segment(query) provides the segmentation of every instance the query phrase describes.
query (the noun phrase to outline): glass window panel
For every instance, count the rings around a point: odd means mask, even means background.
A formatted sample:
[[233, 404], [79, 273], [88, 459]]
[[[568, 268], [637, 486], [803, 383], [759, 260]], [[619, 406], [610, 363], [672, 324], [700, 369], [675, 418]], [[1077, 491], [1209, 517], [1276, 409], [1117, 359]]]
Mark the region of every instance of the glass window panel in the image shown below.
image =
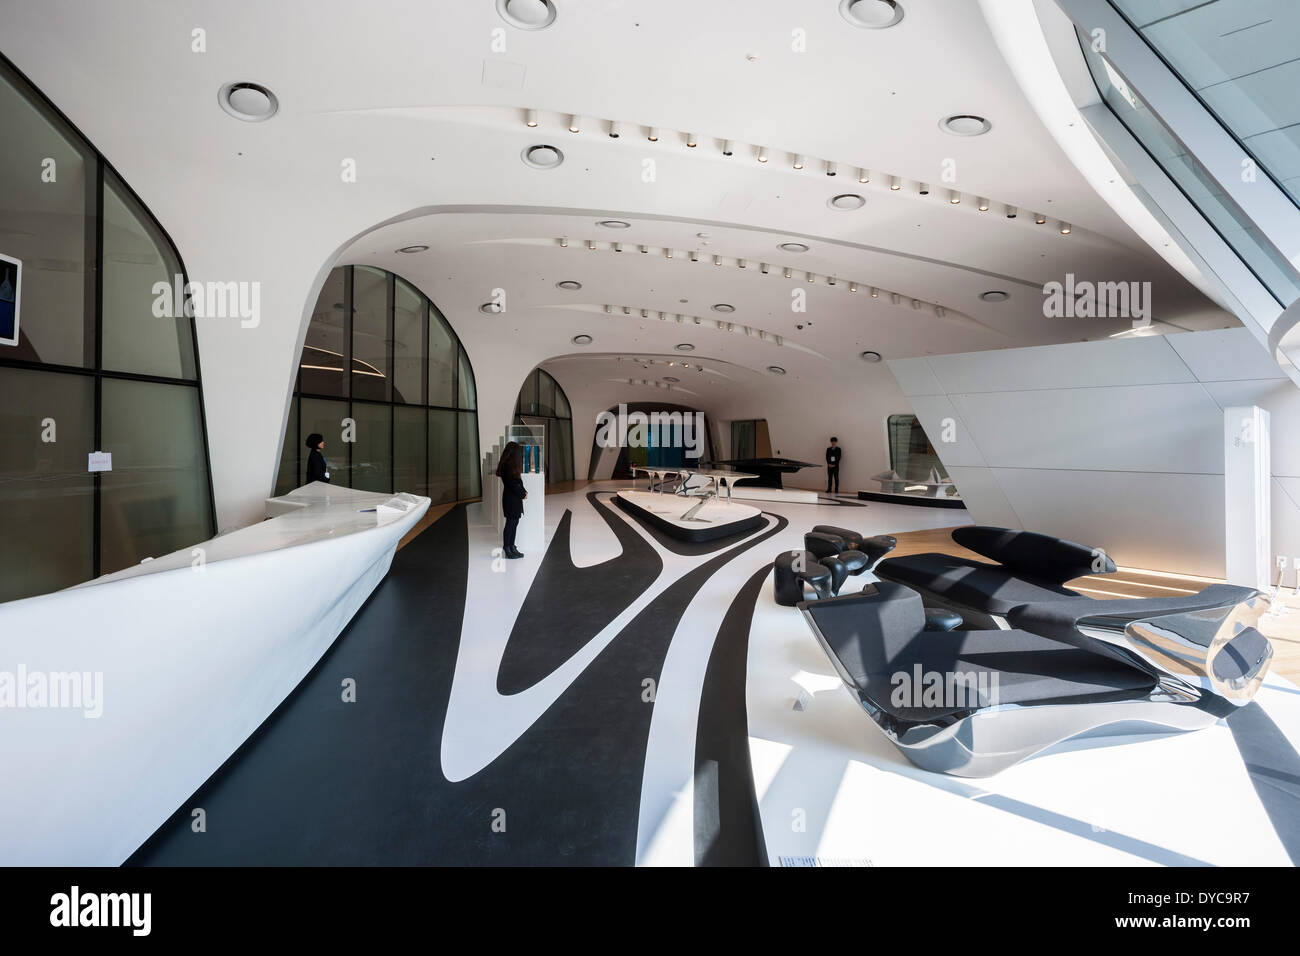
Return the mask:
[[306, 466], [309, 453], [305, 445], [306, 436], [318, 432], [324, 437], [325, 445], [323, 451], [330, 476], [330, 483], [346, 487], [351, 486], [348, 470], [348, 447], [343, 441], [343, 422], [348, 416], [348, 403], [345, 401], [305, 398], [301, 399], [301, 420], [299, 424], [297, 441], [301, 450], [297, 485], [306, 484]]
[[423, 336], [426, 319], [424, 313], [424, 298], [410, 285], [399, 278], [395, 281], [394, 304], [394, 335], [393, 340], [394, 360], [394, 401], [409, 404], [423, 404]]
[[87, 455], [94, 450], [94, 381], [92, 377], [0, 367], [0, 602], [46, 593], [90, 579], [93, 574], [93, 479], [87, 469]]
[[564, 482], [573, 480], [572, 421], [567, 419], [553, 419], [548, 430], [548, 436], [550, 448], [549, 455], [551, 472], [548, 477], [551, 482]]
[[457, 380], [458, 396], [457, 407], [463, 409], [476, 409], [476, 389], [472, 370], [463, 349], [459, 349], [458, 354], [458, 369]]
[[458, 485], [458, 494], [460, 499], [476, 498], [480, 496], [481, 475], [478, 454], [477, 415], [471, 412], [459, 412], [458, 447], [459, 474]]
[[387, 341], [389, 337], [388, 308], [388, 273], [371, 267], [357, 266], [353, 270], [353, 331], [352, 394], [354, 398], [386, 401], [390, 399], [391, 372], [389, 366]]
[[537, 373], [535, 369], [527, 375], [521, 388], [517, 402], [517, 414], [522, 415], [536, 414], [537, 398]]
[[306, 394], [346, 397], [346, 383], [343, 376], [345, 345], [345, 268], [336, 268], [330, 272], [315, 305], [305, 340], [301, 361], [301, 391]]
[[298, 472], [298, 456], [300, 447], [306, 454], [305, 437], [298, 429], [298, 399], [296, 395], [291, 399], [274, 494], [278, 496], [288, 493], [298, 486], [297, 476]]
[[94, 364], [94, 332], [87, 318], [94, 295], [93, 272], [86, 263], [94, 257], [93, 200], [95, 159], [72, 132], [34, 96], [25, 95], [26, 84], [0, 61], [0, 120], [5, 134], [0, 139], [0, 252], [22, 262], [18, 345], [0, 345], [0, 357], [84, 367]]
[[553, 416], [555, 412], [555, 382], [546, 372], [538, 371], [538, 388], [537, 413], [544, 416]]
[[392, 406], [366, 403], [354, 402], [352, 408], [355, 424], [354, 441], [351, 448], [351, 488], [376, 492], [392, 492], [392, 447], [391, 440], [392, 418]]
[[104, 378], [102, 385], [102, 451], [112, 453], [112, 471], [101, 473], [101, 575], [205, 541], [212, 536], [208, 483], [199, 406], [199, 393], [196, 387]]
[[450, 502], [457, 500], [457, 460], [456, 412], [432, 409], [428, 412], [428, 495], [434, 504]]
[[[186, 379], [195, 379], [194, 349], [190, 321], [184, 314], [184, 299], [176, 303], [174, 290], [183, 284], [179, 264], [156, 226], [110, 172], [105, 171], [103, 205], [103, 307], [102, 360], [104, 369]], [[242, 309], [253, 302], [245, 286], [223, 280], [210, 284], [211, 294], [196, 295], [195, 314], [205, 321], [237, 323], [241, 321]], [[160, 295], [155, 290], [156, 283], [167, 290]], [[167, 313], [162, 317], [155, 315], [156, 309]]]
[[425, 496], [427, 487], [426, 463], [425, 459], [428, 436], [425, 408], [419, 407], [409, 407], [399, 406], [394, 408], [393, 443], [394, 478], [393, 487], [394, 492], [404, 492]]
[[560, 418], [572, 418], [571, 407], [561, 386], [556, 381], [555, 386], [555, 415]]
[[454, 406], [455, 392], [454, 378], [457, 347], [455, 337], [437, 309], [430, 302], [428, 404], [437, 406], [450, 407]]
[[915, 416], [907, 413], [888, 416], [887, 422], [891, 467], [901, 478], [911, 481], [927, 481], [931, 469], [936, 470], [940, 480], [949, 476]]

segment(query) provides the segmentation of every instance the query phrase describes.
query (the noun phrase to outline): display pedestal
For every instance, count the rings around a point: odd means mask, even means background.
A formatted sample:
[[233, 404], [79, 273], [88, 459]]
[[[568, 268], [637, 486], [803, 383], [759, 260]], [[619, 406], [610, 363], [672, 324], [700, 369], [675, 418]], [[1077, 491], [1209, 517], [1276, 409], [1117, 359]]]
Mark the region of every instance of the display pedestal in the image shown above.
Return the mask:
[[1225, 512], [1226, 578], [1228, 583], [1269, 591], [1272, 581], [1270, 535], [1271, 529], [1269, 412], [1256, 406], [1225, 408], [1224, 414], [1225, 456]]
[[[524, 515], [520, 518], [516, 533], [516, 547], [527, 556], [531, 551], [540, 555], [545, 546], [545, 476], [541, 473], [525, 473], [520, 476], [528, 496], [524, 503]], [[494, 494], [496, 516], [495, 523], [499, 534], [504, 531], [505, 517], [501, 509], [502, 480], [493, 476]]]

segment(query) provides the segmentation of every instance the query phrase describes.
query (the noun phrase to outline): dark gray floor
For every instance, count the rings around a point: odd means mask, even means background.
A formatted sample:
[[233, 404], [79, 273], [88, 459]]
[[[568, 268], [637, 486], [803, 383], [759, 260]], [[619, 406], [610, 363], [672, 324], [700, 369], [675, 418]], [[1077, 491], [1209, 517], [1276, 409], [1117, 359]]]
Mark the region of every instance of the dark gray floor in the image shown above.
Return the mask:
[[[453, 784], [442, 777], [439, 755], [445, 712], [457, 655], [466, 579], [467, 528], [464, 508], [456, 508], [397, 553], [388, 576], [318, 666], [248, 742], [129, 859], [131, 865], [633, 864], [635, 857], [641, 778], [653, 705], [641, 700], [643, 678], [657, 678], [679, 617], [718, 567], [785, 527], [784, 518], [765, 533], [711, 557], [673, 583], [624, 629], [547, 712], [496, 760], [470, 779]], [[709, 848], [701, 862], [760, 863], [753, 820], [736, 819], [753, 805], [748, 766], [730, 758], [725, 769], [728, 797], [713, 817], [727, 821], [701, 836]], [[703, 719], [709, 741], [744, 732], [744, 679], [736, 664], [737, 633], [735, 620], [728, 628], [729, 660], [709, 683], [715, 694]], [[539, 617], [536, 630], [512, 649], [514, 686], [526, 686], [557, 663], [555, 643], [572, 646], [572, 615], [561, 613]], [[634, 546], [626, 562], [607, 562], [606, 574], [629, 575], [615, 602], [625, 605], [650, 583], [637, 567], [656, 557]], [[581, 591], [593, 596], [610, 593], [598, 576], [585, 576]], [[346, 677], [356, 680], [357, 702], [342, 703], [339, 686]], [[206, 810], [207, 831], [190, 831], [191, 809]], [[557, 579], [539, 579], [536, 588], [551, 589], [566, 573], [557, 555]], [[492, 826], [504, 810], [505, 832]], [[539, 590], [537, 608], [546, 607], [546, 590]]]

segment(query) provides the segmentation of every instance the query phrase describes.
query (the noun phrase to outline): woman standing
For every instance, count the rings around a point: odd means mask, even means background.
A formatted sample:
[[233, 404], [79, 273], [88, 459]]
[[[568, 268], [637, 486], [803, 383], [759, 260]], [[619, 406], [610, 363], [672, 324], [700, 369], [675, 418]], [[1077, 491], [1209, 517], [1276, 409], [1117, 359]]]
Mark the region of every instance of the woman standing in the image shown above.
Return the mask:
[[309, 484], [315, 481], [329, 483], [330, 479], [328, 464], [323, 456], [324, 439], [320, 433], [313, 433], [304, 440], [307, 448], [311, 449], [306, 467], [306, 483]]
[[515, 548], [515, 538], [518, 522], [523, 513], [523, 500], [528, 496], [521, 478], [522, 466], [522, 448], [518, 443], [511, 441], [504, 448], [495, 473], [503, 482], [502, 499], [502, 510], [506, 520], [503, 537], [503, 548], [505, 557], [513, 559], [525, 556]]

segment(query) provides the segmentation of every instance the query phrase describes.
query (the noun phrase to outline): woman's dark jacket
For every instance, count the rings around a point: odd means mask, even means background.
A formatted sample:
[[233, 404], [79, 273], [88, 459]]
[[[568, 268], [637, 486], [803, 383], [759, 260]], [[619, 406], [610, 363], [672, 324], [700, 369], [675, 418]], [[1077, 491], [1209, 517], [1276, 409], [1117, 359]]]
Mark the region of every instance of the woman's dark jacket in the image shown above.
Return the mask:
[[307, 464], [306, 479], [307, 484], [316, 481], [329, 482], [327, 466], [324, 456], [319, 449], [311, 449]]
[[508, 517], [520, 517], [523, 513], [523, 502], [526, 492], [521, 477], [507, 474], [502, 477], [503, 486], [502, 497], [502, 503], [503, 513]]

